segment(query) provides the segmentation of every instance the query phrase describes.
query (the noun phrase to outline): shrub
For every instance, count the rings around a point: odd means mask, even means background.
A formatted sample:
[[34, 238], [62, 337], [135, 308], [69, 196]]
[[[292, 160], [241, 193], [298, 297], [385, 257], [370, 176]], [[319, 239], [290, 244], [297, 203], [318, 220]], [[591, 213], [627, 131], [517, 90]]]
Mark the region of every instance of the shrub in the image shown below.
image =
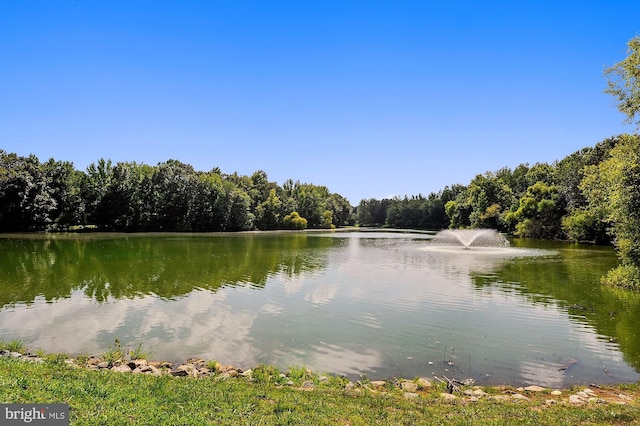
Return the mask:
[[602, 280], [603, 284], [615, 287], [620, 287], [635, 290], [640, 290], [640, 268], [634, 265], [628, 264], [624, 265], [621, 265], [611, 270], [607, 274]]

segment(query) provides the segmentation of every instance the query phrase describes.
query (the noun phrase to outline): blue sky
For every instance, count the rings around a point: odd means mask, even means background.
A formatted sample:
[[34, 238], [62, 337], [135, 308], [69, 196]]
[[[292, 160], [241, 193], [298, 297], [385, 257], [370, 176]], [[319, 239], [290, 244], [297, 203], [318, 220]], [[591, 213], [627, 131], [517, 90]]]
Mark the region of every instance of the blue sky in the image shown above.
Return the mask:
[[281, 184], [288, 178], [325, 186], [347, 197], [354, 206], [363, 198], [429, 194], [455, 183], [466, 184], [477, 174], [525, 163], [552, 162], [613, 135], [633, 131], [606, 93], [603, 69], [626, 57], [626, 41], [640, 33], [640, 8], [635, 1], [268, 1], [0, 0], [0, 149], [22, 155], [35, 154], [43, 161], [52, 157], [73, 162], [80, 171], [99, 158], [153, 164], [175, 158], [204, 171], [220, 166], [223, 172], [246, 174], [265, 169], [270, 179]]

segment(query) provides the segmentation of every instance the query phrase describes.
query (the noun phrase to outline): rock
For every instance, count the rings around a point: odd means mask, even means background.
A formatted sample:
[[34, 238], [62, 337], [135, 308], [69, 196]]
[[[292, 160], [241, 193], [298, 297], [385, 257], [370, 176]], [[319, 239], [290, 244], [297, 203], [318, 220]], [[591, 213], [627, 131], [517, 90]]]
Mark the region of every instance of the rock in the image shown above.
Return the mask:
[[414, 382], [410, 381], [403, 381], [400, 386], [402, 390], [406, 391], [407, 392], [416, 392], [418, 389], [418, 384]]
[[294, 382], [291, 380], [286, 381], [283, 385], [286, 386], [294, 386]]
[[471, 390], [466, 390], [462, 393], [464, 393], [464, 395], [474, 397], [480, 397], [488, 395], [487, 393], [480, 389], [475, 389]]
[[560, 390], [553, 390], [551, 393], [551, 395], [555, 396], [559, 396], [563, 394], [562, 393]]
[[533, 386], [528, 386], [524, 388], [525, 391], [534, 392], [542, 392], [546, 390], [547, 389], [536, 385], [531, 385]]
[[523, 400], [527, 401], [531, 400], [527, 397], [521, 394], [517, 393], [514, 394], [510, 397], [515, 400]]
[[548, 399], [545, 401], [545, 405], [553, 405], [557, 403], [557, 401], [552, 399]]
[[422, 378], [422, 377], [417, 380], [417, 383], [420, 389], [431, 387], [432, 385], [431, 381], [426, 378]]
[[204, 365], [205, 363], [204, 359], [195, 357], [187, 359], [186, 363], [200, 366]]
[[188, 375], [188, 372], [183, 369], [179, 369], [175, 370], [171, 370], [169, 374], [175, 377], [184, 377]]
[[578, 395], [570, 395], [569, 398], [569, 402], [573, 404], [582, 404], [586, 402], [586, 400], [582, 397]]
[[303, 388], [305, 388], [309, 389], [314, 388], [315, 385], [313, 381], [305, 381], [302, 385]]
[[[160, 372], [157, 368], [150, 365], [140, 365], [135, 367], [132, 371], [134, 373], [147, 373]], [[128, 363], [129, 367], [131, 366], [131, 363]]]
[[102, 362], [103, 361], [99, 358], [98, 358], [91, 356], [87, 361], [87, 365], [94, 366], [96, 366]]
[[511, 398], [507, 395], [494, 395], [489, 398], [498, 401], [505, 401], [510, 399]]
[[187, 375], [198, 378], [200, 374], [200, 370], [196, 365], [189, 363], [187, 364], [183, 364], [177, 367], [174, 371], [183, 371], [187, 373]]
[[110, 364], [109, 362], [104, 361], [99, 363], [96, 366], [101, 369], [105, 369], [109, 368]]
[[459, 382], [463, 385], [467, 386], [471, 386], [475, 385], [475, 380], [471, 378], [469, 378]]
[[348, 382], [345, 386], [345, 390], [353, 390], [355, 386], [353, 382]]
[[128, 365], [124, 364], [116, 366], [115, 366], [111, 368], [111, 371], [116, 372], [126, 373], [132, 371], [130, 367]]
[[374, 380], [376, 381], [371, 381], [370, 383], [373, 387], [378, 388], [385, 387], [386, 385], [386, 381], [382, 380]]
[[149, 361], [148, 364], [153, 366], [157, 368], [162, 368], [171, 369], [174, 367], [173, 363], [164, 361]]
[[443, 399], [448, 401], [452, 401], [457, 399], [459, 398], [455, 395], [446, 393], [441, 393], [440, 396]]
[[243, 371], [244, 372], [240, 373], [240, 376], [245, 377], [250, 379], [252, 376], [252, 369], [247, 369], [249, 370]]
[[414, 399], [419, 398], [419, 394], [418, 393], [410, 392], [405, 392], [404, 395], [405, 398], [408, 399]]
[[634, 399], [628, 395], [624, 394], [618, 394], [617, 397], [623, 400], [630, 401], [631, 401]]

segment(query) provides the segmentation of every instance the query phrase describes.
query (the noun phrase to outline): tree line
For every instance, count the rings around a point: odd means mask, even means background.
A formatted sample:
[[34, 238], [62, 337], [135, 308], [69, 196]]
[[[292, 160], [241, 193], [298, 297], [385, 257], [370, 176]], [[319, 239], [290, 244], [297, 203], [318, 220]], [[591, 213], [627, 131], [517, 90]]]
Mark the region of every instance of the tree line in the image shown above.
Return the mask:
[[356, 210], [356, 222], [364, 226], [385, 226], [399, 228], [443, 229], [448, 228], [492, 228], [515, 236], [544, 239], [566, 239], [604, 244], [610, 243], [612, 238], [606, 214], [594, 207], [597, 194], [594, 189], [595, 181], [599, 179], [597, 172], [601, 166], [615, 154], [619, 161], [629, 159], [617, 153], [623, 148], [638, 143], [638, 136], [622, 135], [603, 140], [594, 147], [584, 148], [552, 164], [538, 163], [534, 165], [522, 164], [513, 169], [506, 167], [475, 176], [468, 185], [452, 185], [437, 193], [400, 198], [361, 200]]
[[52, 159], [41, 163], [35, 155], [24, 157], [0, 150], [0, 232], [23, 231], [94, 229], [130, 232], [137, 231], [231, 231], [284, 229], [327, 228], [352, 224], [352, 208], [347, 199], [323, 186], [288, 180], [281, 186], [268, 180], [267, 173], [261, 170], [247, 176], [236, 174], [223, 174], [218, 167], [208, 172], [195, 171], [192, 166], [175, 160], [170, 160], [154, 166], [132, 162], [113, 163], [103, 159], [91, 164], [85, 172], [75, 170], [72, 163]]

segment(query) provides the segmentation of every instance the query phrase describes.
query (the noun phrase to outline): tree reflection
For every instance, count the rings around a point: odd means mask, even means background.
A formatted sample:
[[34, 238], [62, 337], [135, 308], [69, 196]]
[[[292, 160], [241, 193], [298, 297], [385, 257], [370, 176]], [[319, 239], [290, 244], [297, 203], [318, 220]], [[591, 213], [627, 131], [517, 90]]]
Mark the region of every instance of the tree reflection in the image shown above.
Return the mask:
[[149, 294], [166, 299], [174, 299], [188, 294], [195, 289], [214, 291], [224, 286], [248, 285], [255, 288], [263, 288], [271, 275], [281, 273], [294, 276], [325, 267], [327, 249], [339, 243], [334, 238], [309, 238], [305, 233], [275, 233], [271, 234], [218, 235], [150, 234], [71, 236], [31, 236], [7, 237], [0, 239], [0, 250], [3, 254], [0, 261], [0, 306], [5, 306], [20, 303], [31, 303], [42, 297], [48, 302], [70, 297], [73, 292], [80, 291], [90, 298], [101, 303], [113, 298], [117, 299], [141, 297]]
[[557, 256], [541, 259], [521, 258], [502, 263], [490, 274], [480, 273], [470, 273], [471, 278], [475, 286], [480, 290], [487, 288], [499, 288], [506, 292], [516, 292], [534, 304], [554, 305], [566, 313], [572, 321], [586, 324], [593, 328], [608, 344], [618, 345], [623, 354], [625, 361], [640, 372], [640, 340], [636, 339], [637, 320], [640, 316], [640, 294], [634, 292], [607, 287], [600, 284], [600, 278], [618, 263], [612, 248], [545, 242], [519, 241], [514, 239], [514, 244], [536, 244], [543, 248], [552, 248], [558, 252]]

